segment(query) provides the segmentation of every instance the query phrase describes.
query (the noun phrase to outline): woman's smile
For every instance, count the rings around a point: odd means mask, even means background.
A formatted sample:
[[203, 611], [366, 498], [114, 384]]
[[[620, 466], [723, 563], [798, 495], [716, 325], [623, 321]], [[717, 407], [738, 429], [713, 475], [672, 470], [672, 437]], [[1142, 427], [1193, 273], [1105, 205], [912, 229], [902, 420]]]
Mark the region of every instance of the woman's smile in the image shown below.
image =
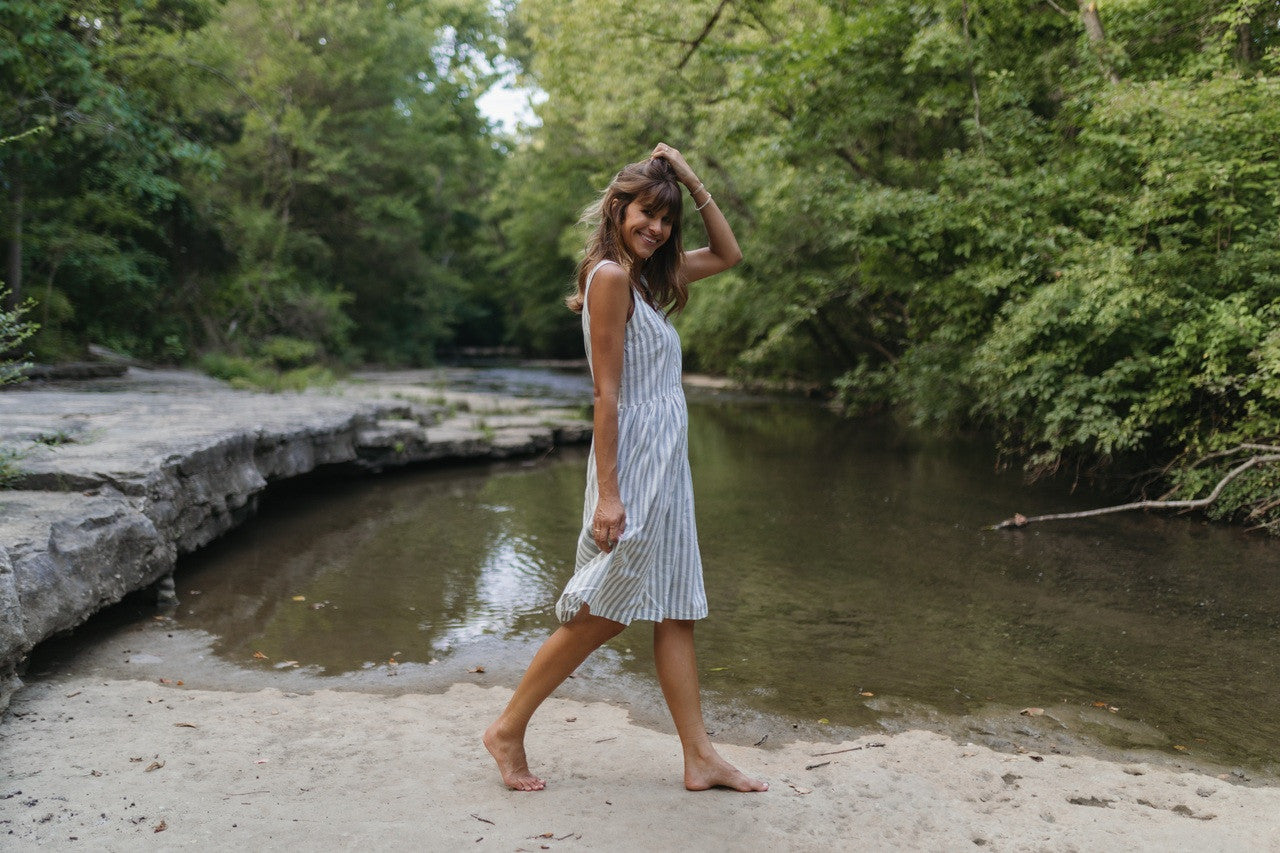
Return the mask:
[[641, 259], [648, 259], [667, 241], [672, 229], [672, 223], [665, 209], [655, 211], [638, 203], [632, 203], [627, 206], [625, 215], [623, 232], [627, 237], [628, 247], [635, 256]]

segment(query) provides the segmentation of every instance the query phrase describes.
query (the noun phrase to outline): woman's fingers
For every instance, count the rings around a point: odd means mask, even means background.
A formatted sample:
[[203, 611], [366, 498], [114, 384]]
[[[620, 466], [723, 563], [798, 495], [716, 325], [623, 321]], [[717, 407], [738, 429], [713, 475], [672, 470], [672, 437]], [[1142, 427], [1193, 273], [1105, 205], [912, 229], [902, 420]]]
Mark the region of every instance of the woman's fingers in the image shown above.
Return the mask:
[[650, 158], [662, 157], [676, 170], [678, 179], [686, 180], [692, 173], [680, 152], [667, 144], [659, 142], [655, 147]]
[[625, 516], [617, 518], [603, 519], [598, 517], [593, 520], [591, 532], [592, 538], [599, 549], [609, 553], [621, 538], [625, 529]]

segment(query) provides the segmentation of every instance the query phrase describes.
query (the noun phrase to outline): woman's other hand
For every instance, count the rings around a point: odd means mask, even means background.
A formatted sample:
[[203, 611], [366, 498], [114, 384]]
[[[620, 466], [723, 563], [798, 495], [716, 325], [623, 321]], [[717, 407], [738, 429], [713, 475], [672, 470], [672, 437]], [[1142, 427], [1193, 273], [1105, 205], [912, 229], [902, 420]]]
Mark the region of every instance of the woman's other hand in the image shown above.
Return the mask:
[[594, 542], [601, 550], [607, 553], [611, 552], [625, 530], [625, 509], [619, 500], [605, 496], [601, 496], [597, 503], [592, 522], [591, 531]]

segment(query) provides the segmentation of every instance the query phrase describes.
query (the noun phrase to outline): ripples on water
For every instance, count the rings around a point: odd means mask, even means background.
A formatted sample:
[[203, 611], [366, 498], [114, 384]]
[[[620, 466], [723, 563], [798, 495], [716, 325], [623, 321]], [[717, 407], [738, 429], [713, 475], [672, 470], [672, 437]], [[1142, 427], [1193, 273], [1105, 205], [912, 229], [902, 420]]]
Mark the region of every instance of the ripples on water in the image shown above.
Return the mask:
[[[850, 424], [811, 405], [694, 399], [690, 439], [700, 532], [712, 617], [699, 626], [700, 661], [709, 690], [763, 711], [854, 726], [882, 722], [907, 708], [948, 715], [976, 714], [986, 707], [1071, 706], [1117, 721], [1097, 728], [1114, 745], [1130, 745], [1123, 722], [1134, 724], [1136, 741], [1167, 749], [1183, 744], [1209, 756], [1259, 767], [1273, 765], [1280, 740], [1280, 552], [1275, 541], [1192, 520], [1129, 515], [995, 533], [980, 528], [1012, 514], [1076, 509], [1100, 502], [1095, 496], [1068, 495], [1060, 486], [1025, 487], [1016, 474], [994, 474], [991, 448], [979, 443], [929, 442], [886, 425]], [[580, 517], [586, 451], [568, 449], [537, 463], [486, 468], [463, 467], [342, 482], [315, 496], [290, 493], [271, 499], [261, 520], [187, 563], [179, 578], [183, 600], [181, 623], [219, 635], [219, 654], [241, 662], [257, 651], [332, 675], [351, 672], [390, 658], [406, 664], [467, 654], [479, 642], [539, 639], [555, 627], [552, 606], [570, 573]], [[619, 641], [634, 652], [609, 656], [605, 664], [645, 678], [653, 667], [646, 636], [632, 629]]]

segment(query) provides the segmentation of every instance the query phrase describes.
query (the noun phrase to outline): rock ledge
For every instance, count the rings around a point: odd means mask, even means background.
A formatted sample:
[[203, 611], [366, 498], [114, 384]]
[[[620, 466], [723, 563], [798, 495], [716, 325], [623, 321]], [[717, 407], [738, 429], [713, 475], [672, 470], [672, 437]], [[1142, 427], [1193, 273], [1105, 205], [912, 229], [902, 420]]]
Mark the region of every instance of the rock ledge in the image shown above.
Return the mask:
[[171, 574], [179, 556], [204, 546], [254, 514], [258, 495], [272, 482], [304, 474], [324, 465], [348, 464], [373, 472], [432, 460], [508, 458], [545, 452], [557, 445], [589, 441], [592, 425], [573, 412], [543, 401], [445, 389], [438, 371], [381, 373], [331, 389], [289, 394], [266, 394], [234, 390], [200, 375], [132, 369], [114, 385], [44, 386], [0, 393], [0, 450], [18, 454], [19, 474], [0, 495], [0, 711], [20, 685], [21, 666], [33, 645], [78, 625], [104, 607]]

